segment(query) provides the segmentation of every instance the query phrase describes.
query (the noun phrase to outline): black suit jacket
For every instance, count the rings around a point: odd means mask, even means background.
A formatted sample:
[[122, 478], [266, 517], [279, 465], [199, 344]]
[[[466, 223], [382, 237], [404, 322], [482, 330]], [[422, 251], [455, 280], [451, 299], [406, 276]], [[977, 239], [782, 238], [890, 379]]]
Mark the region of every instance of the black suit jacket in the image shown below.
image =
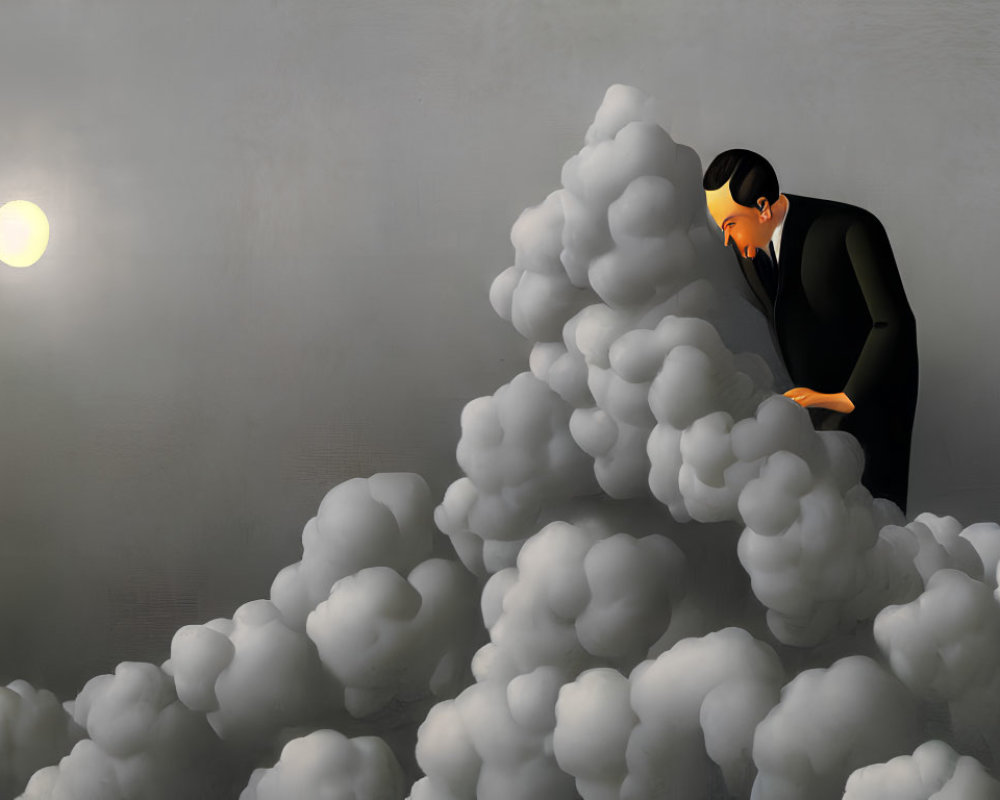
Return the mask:
[[762, 265], [741, 257], [741, 267], [771, 324], [775, 342], [794, 384], [823, 392], [845, 392], [856, 407], [849, 415], [822, 409], [809, 409], [816, 428], [845, 430], [857, 436], [867, 457], [862, 482], [876, 496], [888, 497], [905, 510], [908, 476], [910, 441], [918, 384], [918, 368], [915, 324], [886, 233], [876, 217], [863, 209], [830, 201], [788, 195], [789, 210], [784, 223], [775, 285], [770, 283]]

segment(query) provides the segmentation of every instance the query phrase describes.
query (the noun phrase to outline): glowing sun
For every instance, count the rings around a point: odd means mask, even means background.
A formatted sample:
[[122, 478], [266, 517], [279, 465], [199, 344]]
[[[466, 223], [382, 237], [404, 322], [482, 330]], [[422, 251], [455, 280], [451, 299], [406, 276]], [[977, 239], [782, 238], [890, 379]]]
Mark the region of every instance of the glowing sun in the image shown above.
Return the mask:
[[9, 202], [0, 207], [0, 260], [11, 267], [26, 267], [35, 263], [43, 254], [47, 246], [49, 238], [49, 223], [44, 213], [37, 205], [28, 201], [19, 200]]

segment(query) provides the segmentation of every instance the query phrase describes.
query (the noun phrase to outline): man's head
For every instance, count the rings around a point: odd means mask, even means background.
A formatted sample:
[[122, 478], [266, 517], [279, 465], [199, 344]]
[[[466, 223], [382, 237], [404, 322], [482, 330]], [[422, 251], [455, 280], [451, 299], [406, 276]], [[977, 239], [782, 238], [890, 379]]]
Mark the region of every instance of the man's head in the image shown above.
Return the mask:
[[752, 258], [758, 250], [766, 247], [783, 214], [776, 217], [772, 205], [777, 204], [781, 198], [776, 174], [768, 161], [755, 152], [741, 149], [732, 149], [719, 154], [711, 163], [705, 173], [703, 181], [709, 213], [723, 232], [726, 246], [733, 242], [742, 255]]

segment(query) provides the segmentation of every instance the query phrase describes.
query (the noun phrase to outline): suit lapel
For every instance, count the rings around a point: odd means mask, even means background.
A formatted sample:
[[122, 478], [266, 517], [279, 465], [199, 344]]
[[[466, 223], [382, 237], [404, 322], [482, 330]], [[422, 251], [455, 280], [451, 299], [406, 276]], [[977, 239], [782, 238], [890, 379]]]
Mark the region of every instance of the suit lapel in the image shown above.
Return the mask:
[[783, 225], [781, 244], [781, 261], [778, 284], [778, 295], [780, 295], [783, 286], [788, 278], [799, 274], [801, 265], [801, 258], [805, 232], [811, 219], [810, 206], [808, 199], [786, 193], [789, 203], [789, 209]]

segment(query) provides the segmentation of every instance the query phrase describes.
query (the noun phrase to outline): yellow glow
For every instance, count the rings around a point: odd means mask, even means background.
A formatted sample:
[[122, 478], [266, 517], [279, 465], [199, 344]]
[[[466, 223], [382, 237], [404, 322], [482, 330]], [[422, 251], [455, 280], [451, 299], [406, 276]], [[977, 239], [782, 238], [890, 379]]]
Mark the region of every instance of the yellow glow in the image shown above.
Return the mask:
[[11, 267], [27, 267], [37, 262], [46, 249], [49, 238], [49, 224], [45, 215], [39, 207], [33, 203], [19, 200], [9, 202], [0, 207], [0, 260]]

